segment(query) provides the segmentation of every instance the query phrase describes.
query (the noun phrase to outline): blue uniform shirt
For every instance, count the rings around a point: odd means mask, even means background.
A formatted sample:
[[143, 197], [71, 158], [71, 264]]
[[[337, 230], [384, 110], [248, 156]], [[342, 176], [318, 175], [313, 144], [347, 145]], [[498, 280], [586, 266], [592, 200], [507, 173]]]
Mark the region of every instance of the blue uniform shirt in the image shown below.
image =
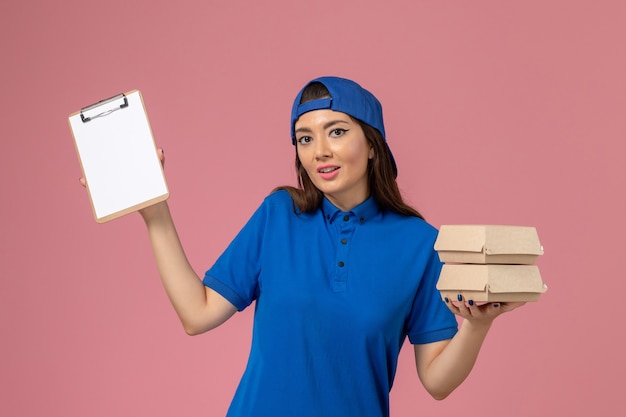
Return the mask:
[[407, 336], [414, 345], [452, 338], [458, 329], [456, 319], [444, 304], [435, 288], [441, 265], [433, 246], [438, 231], [422, 220], [381, 210], [372, 197], [349, 212], [342, 212], [325, 198], [320, 209], [313, 213], [294, 214], [292, 199], [286, 191], [279, 191], [268, 196], [249, 221], [205, 276], [203, 283], [214, 289], [241, 311], [256, 300], [252, 345], [248, 364], [229, 410], [228, 416], [282, 417], [389, 416], [389, 394], [395, 374], [400, 347]]

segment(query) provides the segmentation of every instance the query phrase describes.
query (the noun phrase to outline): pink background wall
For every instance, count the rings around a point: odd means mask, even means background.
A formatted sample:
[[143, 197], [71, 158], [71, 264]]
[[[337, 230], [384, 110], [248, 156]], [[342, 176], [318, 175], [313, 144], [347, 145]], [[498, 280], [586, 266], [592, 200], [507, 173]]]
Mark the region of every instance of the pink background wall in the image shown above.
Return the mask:
[[496, 321], [472, 375], [450, 398], [440, 403], [429, 398], [416, 378], [410, 350], [404, 349], [392, 398], [392, 415], [482, 416], [502, 412], [509, 416], [548, 415], [590, 416], [620, 410], [625, 367], [622, 317], [626, 288], [623, 264], [625, 221], [623, 145], [626, 134], [626, 24], [626, 2], [618, 0], [558, 1], [280, 1], [42, 1], [4, 1], [0, 7], [1, 62], [0, 117], [1, 198], [0, 237], [0, 416], [223, 416], [247, 359], [252, 312], [240, 313], [216, 331], [193, 339], [184, 334], [159, 283], [142, 222], [136, 214], [102, 225], [94, 223], [85, 191], [78, 185], [80, 171], [67, 122], [68, 114], [97, 100], [135, 88], [142, 90], [157, 142], [166, 149], [170, 203], [191, 262], [202, 275], [269, 191], [276, 185], [294, 182], [288, 127], [291, 101], [302, 84], [317, 75], [335, 74], [356, 79], [376, 94], [384, 104], [388, 137], [400, 168], [399, 182], [406, 196], [436, 227], [448, 222], [535, 225], [547, 253], [538, 262], [549, 291], [541, 300]]

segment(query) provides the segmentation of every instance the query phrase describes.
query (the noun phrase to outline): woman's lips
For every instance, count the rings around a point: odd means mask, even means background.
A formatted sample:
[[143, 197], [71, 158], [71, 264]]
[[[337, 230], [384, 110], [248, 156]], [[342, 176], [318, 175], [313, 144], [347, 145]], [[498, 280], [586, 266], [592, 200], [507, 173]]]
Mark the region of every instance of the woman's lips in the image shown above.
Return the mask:
[[321, 178], [328, 180], [333, 178], [338, 175], [340, 168], [340, 167], [332, 165], [324, 165], [326, 166], [322, 166], [318, 167], [317, 171]]

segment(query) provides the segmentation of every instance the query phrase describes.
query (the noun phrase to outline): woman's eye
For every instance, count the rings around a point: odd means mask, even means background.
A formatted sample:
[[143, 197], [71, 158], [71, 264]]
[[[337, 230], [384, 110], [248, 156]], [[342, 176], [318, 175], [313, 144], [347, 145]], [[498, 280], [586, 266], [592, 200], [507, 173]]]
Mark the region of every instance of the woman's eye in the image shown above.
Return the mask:
[[346, 129], [336, 128], [331, 131], [331, 136], [336, 137], [341, 136], [347, 132], [347, 130]]
[[307, 136], [305, 136], [298, 138], [297, 141], [300, 144], [306, 144], [310, 142], [312, 138]]

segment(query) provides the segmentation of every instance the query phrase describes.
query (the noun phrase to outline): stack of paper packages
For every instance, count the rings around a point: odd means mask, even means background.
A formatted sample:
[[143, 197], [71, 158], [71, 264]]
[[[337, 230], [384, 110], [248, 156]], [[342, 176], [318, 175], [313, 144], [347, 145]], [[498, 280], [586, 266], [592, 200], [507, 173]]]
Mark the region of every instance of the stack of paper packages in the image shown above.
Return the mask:
[[442, 225], [435, 246], [441, 260], [444, 264], [437, 285], [443, 299], [457, 300], [458, 294], [462, 294], [464, 299], [479, 302], [537, 301], [542, 293], [547, 290], [547, 286], [543, 283], [536, 263], [538, 256], [544, 254], [535, 227], [488, 225]]

